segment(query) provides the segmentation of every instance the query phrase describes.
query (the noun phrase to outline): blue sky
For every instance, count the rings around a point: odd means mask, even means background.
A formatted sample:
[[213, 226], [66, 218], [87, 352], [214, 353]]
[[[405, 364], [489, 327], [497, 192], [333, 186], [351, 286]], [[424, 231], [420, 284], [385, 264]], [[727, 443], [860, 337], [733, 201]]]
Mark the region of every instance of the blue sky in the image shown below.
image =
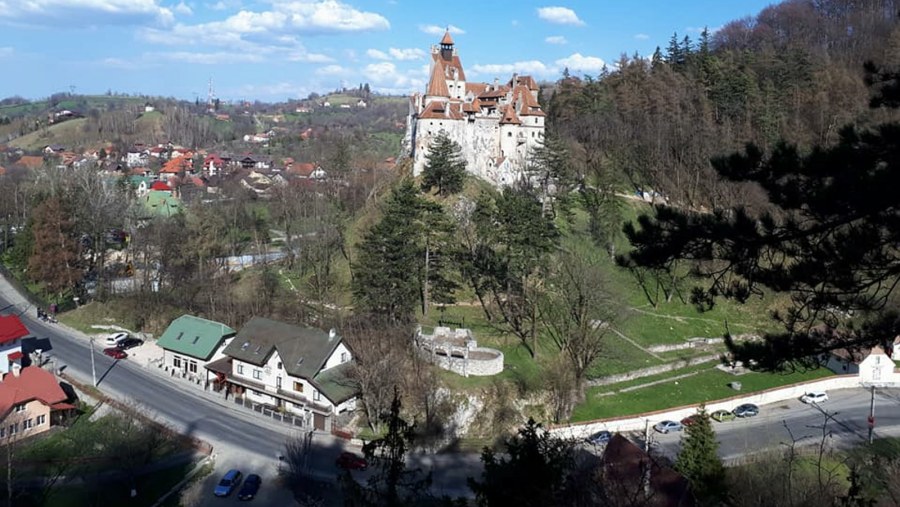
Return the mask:
[[673, 32], [695, 39], [704, 25], [713, 30], [734, 19], [755, 14], [772, 2], [768, 0], [590, 0], [578, 1], [490, 0], [442, 2], [425, 0], [0, 0], [0, 97], [16, 95], [37, 99], [62, 90], [88, 94], [112, 91], [189, 98], [206, 96], [208, 80], [212, 77], [216, 95], [224, 100], [284, 100], [367, 82], [375, 91], [404, 94], [425, 88], [429, 49], [449, 26], [469, 81], [507, 80], [513, 71], [555, 81], [565, 66], [575, 75], [597, 75], [604, 62], [614, 63], [622, 53], [649, 55], [657, 45], [664, 48]]

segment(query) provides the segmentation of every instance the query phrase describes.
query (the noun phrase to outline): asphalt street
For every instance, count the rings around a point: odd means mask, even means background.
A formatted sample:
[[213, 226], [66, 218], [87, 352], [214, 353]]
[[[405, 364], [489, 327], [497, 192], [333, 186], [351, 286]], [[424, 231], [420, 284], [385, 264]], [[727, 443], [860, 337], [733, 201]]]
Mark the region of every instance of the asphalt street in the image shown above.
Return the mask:
[[[868, 389], [859, 388], [839, 390], [828, 392], [830, 400], [819, 405], [807, 405], [795, 399], [761, 406], [759, 416], [724, 422], [712, 422], [720, 443], [720, 455], [727, 460], [735, 460], [768, 449], [788, 446], [793, 441], [798, 441], [801, 445], [821, 441], [824, 432], [835, 445], [845, 446], [865, 442], [868, 437], [867, 418], [869, 414], [871, 395]], [[900, 389], [877, 389], [875, 399], [876, 436], [894, 436], [900, 433]], [[675, 456], [680, 446], [681, 432], [660, 434], [650, 429], [664, 455]]]

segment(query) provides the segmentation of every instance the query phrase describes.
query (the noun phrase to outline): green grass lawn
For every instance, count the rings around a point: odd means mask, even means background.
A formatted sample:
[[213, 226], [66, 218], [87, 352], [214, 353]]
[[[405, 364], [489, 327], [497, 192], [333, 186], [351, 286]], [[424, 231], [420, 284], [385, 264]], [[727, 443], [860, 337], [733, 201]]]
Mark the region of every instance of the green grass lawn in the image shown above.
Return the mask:
[[[609, 390], [609, 386], [588, 389], [585, 402], [577, 407], [573, 412], [571, 420], [574, 422], [636, 414], [704, 402], [709, 402], [745, 393], [750, 393], [788, 384], [830, 376], [832, 372], [824, 368], [810, 371], [787, 373], [768, 373], [754, 372], [736, 376], [714, 369], [669, 383], [664, 383], [625, 393], [598, 397], [597, 394]], [[742, 392], [737, 392], [726, 385], [734, 380], [742, 383]], [[669, 374], [673, 376], [679, 374], [677, 370]]]

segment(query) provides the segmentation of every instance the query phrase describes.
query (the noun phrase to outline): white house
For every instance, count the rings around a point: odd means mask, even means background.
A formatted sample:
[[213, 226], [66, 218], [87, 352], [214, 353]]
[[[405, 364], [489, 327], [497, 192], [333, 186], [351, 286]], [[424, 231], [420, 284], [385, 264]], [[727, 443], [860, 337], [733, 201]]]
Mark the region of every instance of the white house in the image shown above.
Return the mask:
[[22, 349], [22, 343], [23, 339], [29, 337], [30, 333], [18, 317], [14, 315], [0, 315], [0, 376], [9, 372], [14, 368], [21, 367], [24, 355]]
[[224, 357], [223, 351], [236, 334], [235, 330], [224, 324], [190, 315], [184, 315], [171, 322], [165, 331], [157, 341], [157, 345], [164, 350], [162, 367], [174, 375], [198, 381], [208, 381], [208, 376], [205, 370], [206, 365]]
[[228, 357], [206, 366], [211, 375], [215, 375], [234, 396], [306, 417], [309, 425], [319, 430], [332, 430], [335, 415], [355, 408], [355, 391], [347, 381], [346, 376], [353, 355], [335, 330], [327, 332], [318, 329], [292, 325], [256, 316], [244, 325], [223, 352]]

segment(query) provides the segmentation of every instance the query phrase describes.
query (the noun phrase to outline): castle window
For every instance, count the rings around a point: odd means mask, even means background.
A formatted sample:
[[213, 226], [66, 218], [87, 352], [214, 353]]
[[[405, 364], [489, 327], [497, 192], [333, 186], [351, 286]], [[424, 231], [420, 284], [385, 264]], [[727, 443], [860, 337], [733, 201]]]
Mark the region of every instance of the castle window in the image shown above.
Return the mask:
[[512, 132], [508, 132], [508, 137], [512, 137]]
[[535, 117], [535, 123], [536, 125], [539, 121], [537, 117]]

